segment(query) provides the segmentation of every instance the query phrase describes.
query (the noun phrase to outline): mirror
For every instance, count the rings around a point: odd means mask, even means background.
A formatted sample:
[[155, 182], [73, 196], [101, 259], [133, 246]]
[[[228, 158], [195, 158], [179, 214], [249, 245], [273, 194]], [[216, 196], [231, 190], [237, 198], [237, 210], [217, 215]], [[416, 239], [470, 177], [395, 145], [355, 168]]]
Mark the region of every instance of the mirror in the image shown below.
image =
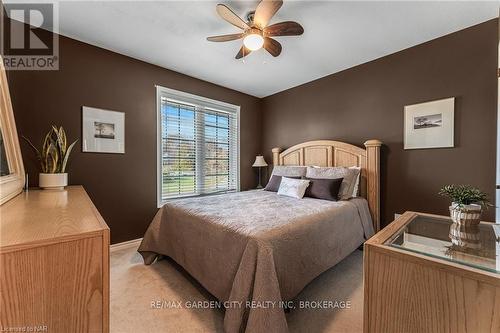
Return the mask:
[[10, 171], [6, 154], [4, 141], [3, 140], [3, 136], [0, 128], [0, 177], [5, 176], [10, 174]]
[[0, 205], [19, 194], [23, 189], [25, 181], [24, 168], [22, 160], [18, 137], [11, 102], [7, 79], [2, 57], [0, 55]]

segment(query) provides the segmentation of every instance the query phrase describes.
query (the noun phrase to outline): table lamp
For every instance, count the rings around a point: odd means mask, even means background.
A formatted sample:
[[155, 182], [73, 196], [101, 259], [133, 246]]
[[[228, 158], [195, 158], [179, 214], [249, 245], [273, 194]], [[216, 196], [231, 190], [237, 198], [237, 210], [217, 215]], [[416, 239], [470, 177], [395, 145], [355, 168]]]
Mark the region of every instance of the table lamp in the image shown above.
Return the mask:
[[255, 161], [252, 166], [253, 167], [258, 167], [259, 175], [259, 180], [258, 184], [257, 189], [261, 189], [263, 187], [261, 183], [261, 168], [264, 167], [268, 166], [268, 165], [262, 155], [257, 155]]

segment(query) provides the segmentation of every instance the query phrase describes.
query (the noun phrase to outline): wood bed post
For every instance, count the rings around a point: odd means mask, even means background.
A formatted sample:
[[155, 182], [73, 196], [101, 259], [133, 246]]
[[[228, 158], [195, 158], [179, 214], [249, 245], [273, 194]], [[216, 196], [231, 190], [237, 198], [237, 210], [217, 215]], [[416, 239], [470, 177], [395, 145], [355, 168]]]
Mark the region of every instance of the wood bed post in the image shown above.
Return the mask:
[[372, 216], [374, 228], [376, 234], [380, 229], [380, 149], [382, 142], [378, 140], [369, 140], [364, 143], [366, 149], [367, 163], [366, 167], [367, 179], [367, 199]]
[[279, 160], [279, 155], [281, 151], [281, 148], [279, 148], [275, 147], [277, 148], [272, 148], [273, 160], [273, 166], [280, 165]]

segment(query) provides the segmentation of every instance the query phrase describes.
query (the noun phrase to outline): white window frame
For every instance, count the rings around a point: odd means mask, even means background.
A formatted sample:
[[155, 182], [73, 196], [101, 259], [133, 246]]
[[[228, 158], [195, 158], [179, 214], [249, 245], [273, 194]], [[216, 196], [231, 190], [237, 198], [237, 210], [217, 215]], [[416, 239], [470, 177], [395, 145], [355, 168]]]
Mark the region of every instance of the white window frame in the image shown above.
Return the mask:
[[210, 107], [219, 110], [234, 113], [237, 117], [237, 169], [236, 173], [237, 191], [240, 191], [240, 106], [231, 104], [192, 94], [156, 85], [156, 97], [157, 119], [157, 128], [156, 132], [157, 140], [157, 207], [160, 208], [169, 201], [178, 199], [180, 198], [171, 198], [166, 200], [162, 200], [162, 159], [161, 116], [161, 96], [165, 97], [170, 100], [199, 107]]

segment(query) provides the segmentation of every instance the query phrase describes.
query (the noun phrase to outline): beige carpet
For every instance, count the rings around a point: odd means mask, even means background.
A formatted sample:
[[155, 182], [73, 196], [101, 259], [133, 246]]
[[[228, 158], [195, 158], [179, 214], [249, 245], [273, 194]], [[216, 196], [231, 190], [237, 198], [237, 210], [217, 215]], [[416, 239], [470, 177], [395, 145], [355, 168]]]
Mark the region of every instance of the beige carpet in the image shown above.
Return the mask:
[[[140, 332], [223, 332], [223, 310], [215, 309], [189, 309], [185, 306], [196, 301], [213, 300], [215, 299], [176, 264], [170, 260], [163, 260], [150, 266], [145, 266], [135, 247], [111, 251], [110, 321], [111, 333]], [[312, 301], [311, 305], [317, 305], [319, 301], [331, 301], [328, 309], [293, 309], [287, 316], [290, 332], [362, 332], [363, 293], [362, 288], [362, 251], [356, 251], [343, 261], [317, 278], [304, 289], [295, 302], [296, 306], [306, 306], [305, 301]], [[153, 309], [151, 303], [155, 301], [162, 301], [165, 306], [161, 309]], [[344, 304], [340, 302], [350, 302], [350, 308], [339, 309]]]

